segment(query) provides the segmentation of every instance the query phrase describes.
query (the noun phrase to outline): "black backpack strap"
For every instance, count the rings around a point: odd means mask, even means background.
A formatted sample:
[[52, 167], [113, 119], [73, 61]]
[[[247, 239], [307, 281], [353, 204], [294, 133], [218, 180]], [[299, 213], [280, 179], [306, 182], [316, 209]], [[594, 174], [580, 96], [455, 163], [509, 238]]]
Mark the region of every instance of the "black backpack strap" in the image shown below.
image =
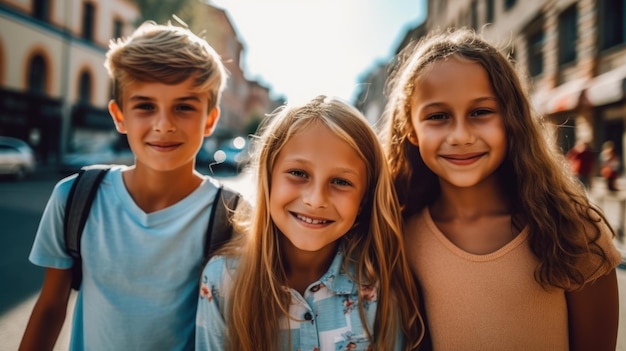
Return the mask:
[[211, 210], [210, 217], [205, 240], [205, 264], [211, 255], [233, 236], [233, 230], [231, 221], [231, 217], [241, 197], [240, 193], [228, 189], [220, 186], [217, 191]]
[[64, 219], [64, 235], [66, 250], [70, 256], [75, 260], [72, 268], [73, 272], [72, 288], [78, 290], [82, 280], [82, 261], [80, 249], [80, 245], [82, 234], [92, 203], [97, 191], [100, 182], [110, 167], [106, 165], [95, 165], [82, 168], [73, 183], [66, 203]]

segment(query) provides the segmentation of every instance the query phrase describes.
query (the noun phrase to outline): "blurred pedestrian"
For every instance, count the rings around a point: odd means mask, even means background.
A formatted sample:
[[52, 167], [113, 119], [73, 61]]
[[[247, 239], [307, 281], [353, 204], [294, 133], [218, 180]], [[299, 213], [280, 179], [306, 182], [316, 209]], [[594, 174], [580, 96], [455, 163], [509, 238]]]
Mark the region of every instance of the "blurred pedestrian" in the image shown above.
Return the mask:
[[594, 205], [569, 169], [563, 167], [564, 155], [551, 146], [548, 130], [535, 115], [515, 66], [501, 50], [470, 29], [430, 34], [402, 51], [388, 80], [389, 104], [385, 109], [387, 124], [385, 140], [397, 191], [403, 211], [407, 256], [424, 293], [425, 313], [434, 350], [615, 350], [618, 330], [619, 308], [616, 269], [622, 258], [612, 242], [615, 235], [601, 210]]
[[596, 158], [596, 154], [588, 142], [580, 140], [567, 152], [566, 156], [572, 170], [587, 190], [590, 190], [594, 166]]
[[606, 181], [606, 185], [608, 190], [613, 192], [618, 190], [617, 183], [618, 178], [621, 165], [620, 157], [616, 154], [615, 149], [614, 143], [611, 141], [605, 141], [602, 146], [602, 149], [600, 157], [601, 161], [601, 175]]

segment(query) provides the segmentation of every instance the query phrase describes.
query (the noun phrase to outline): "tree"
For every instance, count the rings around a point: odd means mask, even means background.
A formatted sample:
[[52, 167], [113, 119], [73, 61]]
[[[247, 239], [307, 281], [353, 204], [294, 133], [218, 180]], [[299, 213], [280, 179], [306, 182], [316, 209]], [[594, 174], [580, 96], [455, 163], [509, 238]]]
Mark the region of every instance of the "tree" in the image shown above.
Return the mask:
[[147, 20], [152, 20], [160, 24], [163, 24], [169, 21], [176, 22], [174, 16], [180, 18], [187, 26], [191, 27], [196, 16], [198, 6], [202, 6], [202, 2], [198, 0], [132, 0], [139, 8], [141, 14], [139, 15], [137, 26]]

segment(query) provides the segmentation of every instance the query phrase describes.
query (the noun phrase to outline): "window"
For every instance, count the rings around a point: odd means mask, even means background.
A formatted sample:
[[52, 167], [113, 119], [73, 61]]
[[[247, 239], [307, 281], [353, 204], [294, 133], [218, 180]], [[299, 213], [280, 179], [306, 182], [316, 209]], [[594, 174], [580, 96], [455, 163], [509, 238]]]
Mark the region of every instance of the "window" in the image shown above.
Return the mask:
[[577, 56], [576, 44], [578, 39], [577, 30], [577, 9], [575, 3], [561, 13], [558, 18], [558, 61], [560, 65], [569, 63], [575, 61]]
[[470, 26], [475, 29], [478, 27], [477, 10], [477, 3], [476, 1], [472, 1], [470, 5]]
[[39, 20], [47, 22], [49, 17], [49, 0], [35, 0], [33, 3], [33, 17], [34, 17]]
[[94, 41], [94, 22], [95, 8], [93, 4], [86, 1], [83, 5], [82, 31], [83, 38], [90, 41]]
[[123, 33], [123, 29], [124, 25], [122, 21], [118, 19], [115, 19], [113, 25], [113, 29], [112, 38], [118, 38], [122, 37]]
[[517, 0], [504, 0], [504, 6], [505, 10], [509, 10], [510, 9], [515, 5], [516, 1]]
[[79, 103], [86, 105], [90, 103], [91, 91], [91, 75], [85, 71], [81, 73], [79, 84]]
[[486, 22], [488, 23], [492, 23], [494, 20], [494, 0], [486, 0]]
[[509, 53], [508, 52], [508, 57], [509, 61], [513, 63], [515, 66], [517, 63], [517, 52], [514, 47], [511, 47]]
[[626, 0], [602, 0], [600, 6], [600, 18], [599, 22], [600, 26], [600, 49], [607, 49], [626, 42], [626, 4], [625, 6]]
[[109, 89], [108, 87], [109, 95], [109, 100], [114, 100], [116, 97], [115, 86], [112, 80], [109, 80]]
[[29, 92], [36, 94], [44, 95], [46, 91], [46, 84], [47, 70], [46, 63], [44, 59], [41, 55], [37, 55], [32, 58], [29, 66], [28, 87]]
[[529, 35], [527, 39], [528, 43], [528, 70], [532, 77], [539, 75], [543, 72], [543, 56], [544, 34], [542, 30], [540, 30]]
[[447, 7], [447, 0], [442, 0], [438, 2], [437, 2], [439, 6], [439, 14], [443, 16], [445, 14]]

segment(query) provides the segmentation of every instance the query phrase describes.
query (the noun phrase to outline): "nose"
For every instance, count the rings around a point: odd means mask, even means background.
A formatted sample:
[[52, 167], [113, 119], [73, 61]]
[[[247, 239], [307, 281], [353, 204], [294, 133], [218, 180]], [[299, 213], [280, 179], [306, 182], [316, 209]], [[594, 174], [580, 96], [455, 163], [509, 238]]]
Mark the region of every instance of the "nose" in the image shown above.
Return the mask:
[[175, 124], [173, 120], [169, 115], [167, 111], [163, 110], [156, 115], [154, 123], [153, 130], [157, 132], [168, 133], [173, 133], [176, 129]]
[[322, 184], [311, 183], [310, 185], [303, 194], [303, 200], [306, 205], [312, 208], [324, 208], [327, 206], [328, 198], [326, 186]]
[[475, 140], [475, 136], [471, 128], [471, 125], [463, 118], [455, 118], [450, 131], [448, 135], [447, 142], [451, 145], [455, 145], [472, 144]]

